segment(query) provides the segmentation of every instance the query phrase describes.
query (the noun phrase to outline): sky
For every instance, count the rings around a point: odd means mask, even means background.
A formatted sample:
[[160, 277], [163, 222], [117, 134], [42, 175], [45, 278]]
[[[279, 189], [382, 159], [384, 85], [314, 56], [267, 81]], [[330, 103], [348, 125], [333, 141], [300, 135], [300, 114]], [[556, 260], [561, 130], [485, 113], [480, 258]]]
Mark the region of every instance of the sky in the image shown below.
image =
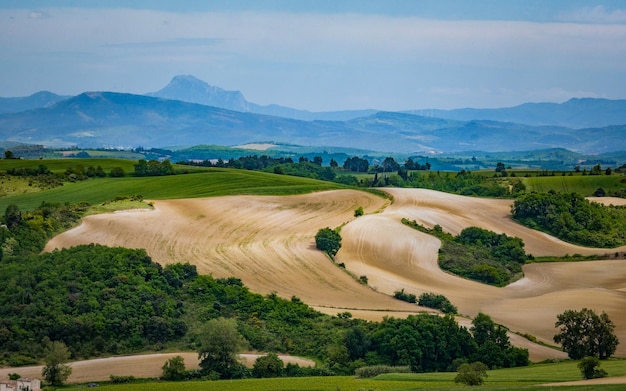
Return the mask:
[[577, 0], [379, 0], [214, 0], [210, 1], [120, 0], [0, 0], [0, 97], [26, 96], [44, 89], [61, 95], [75, 95], [85, 91], [114, 91], [140, 94], [160, 90], [176, 75], [190, 75], [227, 90], [240, 90], [248, 101], [263, 105], [275, 104], [313, 111], [368, 109], [390, 110], [507, 107], [529, 102], [563, 102], [574, 97], [626, 99], [626, 0], [585, 1]]

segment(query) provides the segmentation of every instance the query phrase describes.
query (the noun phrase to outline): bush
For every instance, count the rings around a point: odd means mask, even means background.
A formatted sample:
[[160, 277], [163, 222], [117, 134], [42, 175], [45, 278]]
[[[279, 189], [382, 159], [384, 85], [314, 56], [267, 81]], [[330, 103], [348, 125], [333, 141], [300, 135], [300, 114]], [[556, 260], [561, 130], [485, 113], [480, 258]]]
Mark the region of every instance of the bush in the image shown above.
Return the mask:
[[338, 232], [328, 227], [319, 230], [315, 237], [316, 246], [318, 249], [327, 253], [331, 256], [335, 256], [341, 247], [341, 237]]
[[410, 373], [410, 366], [399, 366], [377, 365], [373, 366], [367, 366], [359, 368], [355, 370], [355, 375], [360, 378], [370, 378], [375, 377], [382, 374], [393, 373]]
[[602, 378], [607, 376], [607, 372], [599, 368], [600, 364], [599, 359], [596, 357], [589, 356], [582, 359], [578, 365], [579, 370], [580, 369], [584, 379]]
[[122, 376], [110, 375], [110, 382], [113, 384], [121, 384], [134, 382], [137, 379], [133, 376]]
[[176, 356], [166, 361], [162, 368], [162, 379], [169, 381], [180, 381], [185, 380], [186, 374], [186, 370], [183, 357], [179, 356]]
[[257, 358], [254, 364], [252, 372], [254, 377], [260, 378], [264, 378], [277, 377], [281, 376], [284, 368], [284, 362], [274, 353], [270, 353], [266, 355]]
[[438, 309], [447, 314], [457, 314], [457, 308], [443, 295], [431, 293], [424, 293], [419, 296], [418, 303], [421, 306], [427, 307], [429, 308]]
[[354, 212], [354, 217], [359, 217], [364, 215], [364, 211], [363, 207], [359, 206]]
[[475, 386], [483, 384], [484, 378], [488, 376], [486, 372], [489, 368], [483, 363], [479, 361], [470, 364], [464, 363], [459, 366], [458, 373], [454, 380], [456, 384], [457, 383], [462, 383], [471, 386]]
[[394, 298], [411, 303], [416, 303], [417, 299], [416, 295], [407, 293], [405, 293], [404, 288], [399, 291], [395, 291], [394, 294]]

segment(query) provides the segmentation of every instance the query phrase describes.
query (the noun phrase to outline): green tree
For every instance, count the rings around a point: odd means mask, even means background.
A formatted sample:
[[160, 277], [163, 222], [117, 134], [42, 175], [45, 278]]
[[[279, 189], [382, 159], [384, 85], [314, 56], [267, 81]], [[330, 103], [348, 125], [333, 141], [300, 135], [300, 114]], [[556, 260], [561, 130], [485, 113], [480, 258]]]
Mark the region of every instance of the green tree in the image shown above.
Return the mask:
[[162, 379], [170, 381], [180, 381], [185, 379], [186, 370], [183, 357], [180, 356], [176, 356], [166, 361], [162, 368]]
[[58, 386], [62, 385], [72, 372], [72, 368], [65, 363], [70, 357], [70, 353], [66, 345], [63, 342], [57, 341], [46, 343], [44, 362], [46, 363], [42, 370], [42, 375], [47, 383], [53, 386]]
[[9, 228], [13, 228], [21, 224], [22, 218], [22, 214], [19, 208], [16, 204], [9, 204], [5, 210], [4, 218], [4, 222]]
[[327, 227], [319, 230], [315, 236], [316, 247], [320, 250], [325, 252], [332, 256], [335, 256], [341, 247], [341, 236], [337, 231]]
[[364, 215], [364, 210], [362, 206], [357, 207], [354, 212], [354, 217], [359, 217]]
[[603, 369], [599, 368], [600, 365], [598, 357], [585, 357], [579, 362], [578, 367], [580, 369], [584, 379], [590, 379], [606, 377], [607, 373]]
[[238, 360], [238, 354], [244, 350], [249, 344], [239, 332], [237, 328], [237, 321], [233, 318], [217, 318], [207, 322], [205, 329], [200, 337], [200, 346], [199, 353], [200, 367], [205, 374], [216, 374], [222, 379], [240, 377], [243, 366]]
[[597, 357], [600, 359], [608, 359], [615, 351], [619, 341], [614, 332], [615, 326], [606, 313], [598, 315], [591, 309], [584, 308], [580, 311], [568, 310], [563, 313], [558, 315], [555, 327], [560, 327], [559, 331], [554, 337], [554, 341], [562, 344], [562, 350], [568, 353], [569, 358], [577, 360], [587, 356]]
[[6, 159], [14, 159], [16, 158], [13, 152], [9, 150], [6, 150], [4, 153], [5, 160]]
[[279, 358], [277, 354], [273, 353], [270, 353], [266, 355], [257, 358], [253, 366], [253, 375], [258, 378], [263, 378], [278, 377], [282, 374], [284, 367], [284, 362]]
[[110, 171], [109, 176], [112, 177], [124, 177], [125, 175], [125, 171], [120, 167], [113, 167]]
[[456, 384], [457, 383], [462, 383], [466, 385], [473, 386], [482, 385], [484, 381], [484, 378], [488, 376], [486, 372], [489, 368], [483, 363], [478, 361], [470, 364], [466, 363], [460, 365], [458, 369], [458, 373], [454, 380]]

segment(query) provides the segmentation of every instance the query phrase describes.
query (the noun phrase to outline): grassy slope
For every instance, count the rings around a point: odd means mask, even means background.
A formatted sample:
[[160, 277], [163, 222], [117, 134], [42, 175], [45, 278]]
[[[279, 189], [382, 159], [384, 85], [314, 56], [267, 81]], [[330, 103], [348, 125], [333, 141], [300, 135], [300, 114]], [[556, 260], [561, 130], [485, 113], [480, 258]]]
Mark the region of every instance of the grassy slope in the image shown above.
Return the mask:
[[[225, 391], [256, 390], [315, 390], [326, 391], [389, 390], [458, 390], [460, 386], [454, 384], [455, 373], [424, 373], [420, 374], [396, 374], [382, 375], [375, 379], [358, 379], [351, 377], [282, 378], [270, 379], [252, 379], [203, 382], [204, 381], [172, 383], [152, 383], [106, 386], [98, 387], [103, 391], [193, 390], [206, 391], [221, 390]], [[538, 364], [527, 367], [488, 371], [488, 375], [484, 386], [480, 387], [481, 390], [547, 390], [548, 388], [538, 385], [546, 383], [581, 380], [581, 375], [574, 360], [555, 364]], [[610, 376], [626, 376], [626, 360], [610, 360], [601, 362], [601, 367], [607, 371]], [[597, 390], [597, 386], [558, 387], [560, 391], [573, 390]], [[624, 384], [619, 385], [602, 385], [602, 390], [624, 390]]]
[[590, 176], [575, 175], [573, 176], [537, 177], [523, 178], [523, 181], [527, 188], [527, 192], [547, 192], [552, 189], [557, 192], [568, 193], [574, 192], [586, 196], [592, 195], [600, 187], [604, 188], [606, 191], [626, 188], [626, 183], [620, 183], [625, 177], [622, 175], [614, 175], [608, 176], [604, 175]]
[[243, 194], [276, 195], [298, 194], [326, 190], [346, 188], [338, 184], [310, 179], [250, 171], [229, 169], [206, 169], [201, 172], [190, 174], [159, 177], [148, 177], [136, 178], [132, 177], [91, 179], [86, 181], [66, 184], [60, 187], [45, 191], [0, 198], [0, 214], [12, 203], [17, 204], [23, 210], [29, 210], [35, 208], [43, 202], [67, 202], [74, 203], [84, 201], [94, 204], [109, 200], [117, 196], [141, 195], [146, 199], [164, 199], [189, 198]]

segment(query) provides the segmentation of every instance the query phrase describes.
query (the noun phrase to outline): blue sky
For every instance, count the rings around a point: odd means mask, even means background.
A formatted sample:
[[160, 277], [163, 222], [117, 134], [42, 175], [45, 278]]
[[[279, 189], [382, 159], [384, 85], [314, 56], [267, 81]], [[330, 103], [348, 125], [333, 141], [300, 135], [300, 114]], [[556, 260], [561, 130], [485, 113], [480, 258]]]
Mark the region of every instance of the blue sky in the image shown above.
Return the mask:
[[0, 11], [0, 96], [24, 96], [42, 90], [71, 95], [90, 90], [102, 90], [141, 93], [159, 90], [176, 74], [191, 74], [211, 84], [230, 90], [240, 90], [248, 100], [261, 104], [277, 104], [315, 111], [372, 108], [390, 110], [473, 107], [503, 107], [529, 102], [562, 102], [573, 97], [626, 98], [626, 1], [513, 1], [476, 0], [472, 1], [369, 0], [265, 1], [171, 1], [1, 0]]

